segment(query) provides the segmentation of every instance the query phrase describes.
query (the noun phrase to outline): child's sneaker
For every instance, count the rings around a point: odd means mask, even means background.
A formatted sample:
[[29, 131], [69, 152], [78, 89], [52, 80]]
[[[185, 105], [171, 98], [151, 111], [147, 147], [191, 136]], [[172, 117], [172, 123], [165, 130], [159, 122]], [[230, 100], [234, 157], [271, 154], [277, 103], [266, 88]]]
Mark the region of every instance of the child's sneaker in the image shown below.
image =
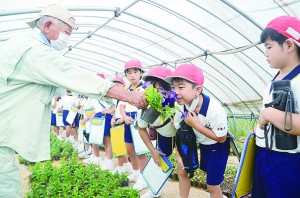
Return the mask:
[[133, 189], [137, 189], [135, 190], [140, 191], [148, 187], [148, 186], [144, 179], [142, 175], [140, 174], [136, 182], [133, 186]]
[[85, 163], [89, 164], [93, 159], [93, 158], [97, 157], [93, 154], [91, 154], [90, 157], [82, 161]]
[[97, 165], [95, 166], [100, 166], [100, 165], [102, 162], [102, 158], [100, 157], [94, 157], [90, 162], [90, 164]]
[[77, 149], [77, 150], [79, 154], [83, 152], [84, 152], [84, 145], [80, 145]]
[[161, 191], [156, 195], [155, 195], [150, 191], [152, 190], [149, 190], [141, 196], [139, 197], [142, 198], [156, 198], [161, 196]]
[[113, 160], [111, 159], [107, 159], [105, 160], [104, 160], [101, 166], [101, 170], [103, 170], [112, 171], [114, 168]]
[[136, 182], [139, 177], [140, 174], [138, 174], [132, 173], [131, 175], [127, 176], [129, 182]]
[[88, 151], [85, 151], [79, 154], [78, 157], [86, 159], [89, 158], [92, 153], [93, 152], [89, 149]]
[[61, 135], [57, 135], [57, 137], [56, 135], [57, 139], [62, 140], [63, 140], [63, 139]]
[[126, 163], [123, 163], [123, 167], [122, 165], [123, 169], [122, 171], [126, 173], [131, 173], [133, 171], [132, 166], [130, 162]]
[[120, 174], [124, 173], [123, 168], [123, 166], [118, 166], [112, 170], [111, 173], [116, 174], [116, 173]]

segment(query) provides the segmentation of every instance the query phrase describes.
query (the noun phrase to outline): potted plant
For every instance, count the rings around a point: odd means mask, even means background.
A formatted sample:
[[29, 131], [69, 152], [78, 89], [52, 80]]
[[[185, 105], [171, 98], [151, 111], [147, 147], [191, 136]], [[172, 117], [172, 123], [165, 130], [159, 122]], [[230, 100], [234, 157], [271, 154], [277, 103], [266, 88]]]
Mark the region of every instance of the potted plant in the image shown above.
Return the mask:
[[148, 81], [146, 81], [143, 86], [146, 95], [146, 99], [149, 105], [148, 108], [142, 111], [141, 119], [145, 120], [146, 121], [151, 124], [160, 116], [161, 116], [163, 120], [165, 120], [172, 117], [175, 113], [176, 109], [174, 106], [175, 101], [177, 101], [177, 97], [176, 92], [172, 91], [168, 92], [168, 93], [162, 88], [157, 89]]
[[129, 184], [129, 180], [127, 176], [127, 174], [123, 173], [121, 173], [120, 176], [120, 186], [123, 187], [130, 185]]

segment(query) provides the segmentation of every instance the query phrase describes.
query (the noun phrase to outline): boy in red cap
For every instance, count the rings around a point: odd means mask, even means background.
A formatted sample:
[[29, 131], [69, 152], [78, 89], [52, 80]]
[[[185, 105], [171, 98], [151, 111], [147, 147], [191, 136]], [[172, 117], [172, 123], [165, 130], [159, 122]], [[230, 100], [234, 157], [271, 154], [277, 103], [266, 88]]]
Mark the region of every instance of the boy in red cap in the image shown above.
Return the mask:
[[[300, 114], [300, 80], [299, 76], [300, 72], [300, 20], [295, 17], [287, 16], [281, 16], [271, 20], [262, 33], [260, 39], [266, 48], [265, 53], [266, 58], [271, 68], [278, 69], [279, 71], [268, 85], [264, 93], [263, 104], [269, 103], [273, 101], [273, 88], [272, 83], [281, 80], [290, 80], [291, 88], [293, 94], [294, 104], [294, 109], [296, 113], [286, 113], [271, 107], [262, 108], [259, 118], [259, 126], [255, 129], [256, 137], [256, 146], [257, 144], [256, 154], [254, 176], [252, 193], [252, 197], [259, 198], [264, 198], [300, 197], [300, 173], [299, 169], [300, 165]], [[278, 132], [274, 133], [274, 127], [280, 130], [283, 135], [295, 135], [295, 144], [294, 148], [283, 149], [283, 147], [278, 147], [279, 143], [283, 144], [287, 141], [280, 142], [280, 139], [274, 138]], [[267, 125], [273, 125], [271, 128]]]
[[[178, 166], [179, 188], [181, 198], [188, 198], [191, 184], [190, 180], [189, 167], [184, 164], [183, 160], [182, 152], [184, 149], [183, 145], [178, 145], [177, 138], [183, 132], [183, 128], [189, 128], [190, 133], [195, 135], [195, 139], [200, 145], [200, 153], [201, 159], [199, 168], [207, 173], [207, 177], [206, 181], [210, 196], [214, 198], [223, 196], [220, 185], [224, 178], [224, 173], [226, 166], [229, 153], [229, 142], [227, 138], [227, 116], [225, 111], [217, 101], [202, 93], [203, 89], [204, 76], [200, 68], [191, 64], [183, 64], [176, 68], [174, 72], [171, 76], [166, 78], [172, 85], [173, 90], [177, 93], [177, 102], [179, 105], [180, 111], [175, 114], [174, 121], [175, 128], [178, 129], [176, 136], [176, 155]], [[198, 160], [193, 159], [193, 168], [195, 169], [199, 167]], [[193, 156], [188, 156], [189, 160]]]

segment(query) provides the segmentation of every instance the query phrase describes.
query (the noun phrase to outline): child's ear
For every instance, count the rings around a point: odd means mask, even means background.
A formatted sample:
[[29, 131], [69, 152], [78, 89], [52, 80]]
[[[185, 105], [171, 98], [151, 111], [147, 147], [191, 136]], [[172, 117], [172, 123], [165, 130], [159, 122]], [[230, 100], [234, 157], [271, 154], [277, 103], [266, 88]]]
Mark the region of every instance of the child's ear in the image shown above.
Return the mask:
[[288, 52], [290, 52], [294, 50], [296, 46], [294, 45], [296, 45], [293, 41], [292, 39], [288, 39], [287, 38], [286, 43], [288, 50]]
[[197, 86], [196, 89], [196, 94], [199, 95], [200, 95], [200, 94], [202, 91], [202, 86]]

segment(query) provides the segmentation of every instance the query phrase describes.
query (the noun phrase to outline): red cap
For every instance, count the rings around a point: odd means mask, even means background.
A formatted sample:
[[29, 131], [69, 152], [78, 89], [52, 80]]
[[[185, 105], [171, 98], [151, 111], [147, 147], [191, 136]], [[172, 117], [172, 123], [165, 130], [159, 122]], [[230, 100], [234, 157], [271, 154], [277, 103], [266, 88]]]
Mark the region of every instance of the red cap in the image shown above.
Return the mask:
[[104, 74], [100, 73], [97, 74], [97, 75], [104, 79], [105, 79], [105, 78]]
[[142, 65], [140, 61], [136, 60], [131, 60], [125, 63], [125, 69], [123, 70], [126, 70], [130, 68], [137, 68], [141, 70], [142, 70]]
[[169, 68], [162, 66], [156, 66], [152, 68], [151, 68], [147, 74], [142, 77], [143, 80], [147, 79], [145, 78], [150, 76], [152, 77], [156, 77], [163, 80], [167, 77], [171, 75], [172, 75], [173, 72]]
[[278, 17], [269, 22], [269, 23], [266, 28], [272, 29], [285, 36], [288, 38], [291, 38], [300, 48], [300, 21], [298, 18], [289, 16], [281, 16], [279, 17]]
[[117, 77], [113, 79], [112, 82], [119, 82], [124, 85], [125, 85], [125, 82], [122, 77]]
[[172, 75], [168, 77], [165, 80], [171, 84], [172, 78], [176, 77], [184, 79], [194, 83], [200, 86], [202, 86], [204, 82], [204, 76], [202, 70], [198, 67], [192, 64], [182, 64], [176, 68]]

